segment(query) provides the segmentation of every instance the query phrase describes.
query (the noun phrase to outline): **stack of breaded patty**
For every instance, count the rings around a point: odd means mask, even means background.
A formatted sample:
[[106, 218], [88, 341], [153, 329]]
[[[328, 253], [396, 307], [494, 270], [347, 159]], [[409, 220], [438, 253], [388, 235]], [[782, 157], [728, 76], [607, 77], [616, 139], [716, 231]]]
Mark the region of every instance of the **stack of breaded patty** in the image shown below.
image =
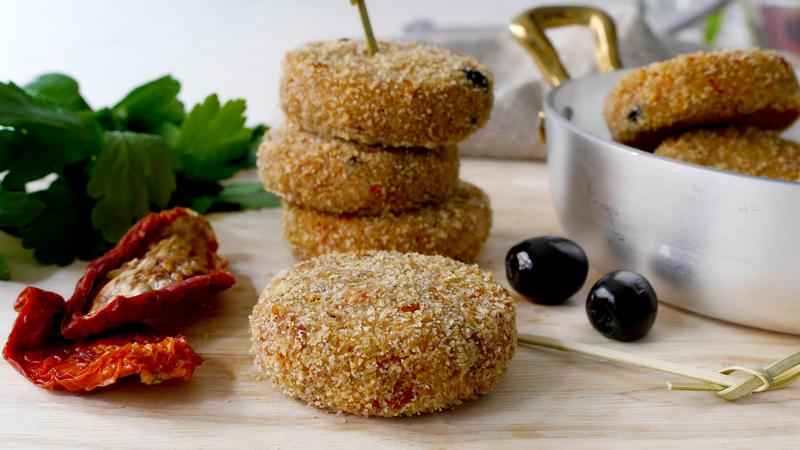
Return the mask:
[[284, 200], [283, 232], [296, 257], [303, 259], [335, 251], [382, 250], [439, 254], [471, 263], [477, 259], [491, 227], [491, 212], [488, 198], [479, 188], [458, 179], [459, 160], [456, 144], [487, 123], [493, 102], [491, 73], [474, 59], [440, 48], [417, 43], [379, 42], [379, 53], [370, 55], [363, 41], [344, 40], [335, 42], [313, 42], [287, 53], [284, 61], [280, 92], [287, 123], [267, 133], [258, 155], [259, 174], [266, 187]]
[[794, 69], [785, 58], [773, 51], [752, 49], [721, 51], [684, 55], [632, 71], [620, 79], [607, 98], [604, 111], [605, 118], [614, 140], [667, 157], [701, 165], [759, 176], [800, 182], [800, 144], [782, 138], [780, 132], [793, 124], [800, 115], [800, 87]]

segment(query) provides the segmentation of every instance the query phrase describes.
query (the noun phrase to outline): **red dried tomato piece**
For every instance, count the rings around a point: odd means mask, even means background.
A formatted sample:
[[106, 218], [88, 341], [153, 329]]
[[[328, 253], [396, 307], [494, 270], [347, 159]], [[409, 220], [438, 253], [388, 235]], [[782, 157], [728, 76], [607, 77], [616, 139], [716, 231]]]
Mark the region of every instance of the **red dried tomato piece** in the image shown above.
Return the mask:
[[135, 224], [112, 250], [90, 263], [67, 304], [60, 334], [69, 339], [82, 339], [128, 322], [137, 321], [157, 316], [176, 303], [186, 298], [194, 298], [204, 293], [224, 290], [235, 284], [235, 280], [225, 269], [228, 263], [217, 255], [218, 244], [212, 228], [205, 218], [193, 211], [185, 208], [174, 209], [148, 215]]
[[144, 384], [154, 384], [172, 378], [188, 380], [203, 361], [189, 345], [184, 336], [161, 336], [149, 329], [129, 331], [81, 342], [71, 342], [59, 336], [59, 326], [65, 306], [63, 298], [57, 294], [29, 286], [20, 295], [15, 305], [19, 313], [3, 350], [3, 356], [24, 376], [37, 385], [49, 389], [64, 389], [72, 392], [87, 391], [112, 384], [122, 377], [138, 374]]

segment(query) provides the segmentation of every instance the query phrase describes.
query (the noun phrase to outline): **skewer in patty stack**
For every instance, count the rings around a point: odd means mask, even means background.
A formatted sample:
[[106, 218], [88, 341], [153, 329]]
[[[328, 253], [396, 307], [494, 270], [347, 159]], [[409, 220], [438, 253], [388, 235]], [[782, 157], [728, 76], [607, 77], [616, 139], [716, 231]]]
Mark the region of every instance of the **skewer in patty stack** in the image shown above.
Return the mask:
[[391, 250], [443, 255], [469, 262], [476, 261], [491, 226], [491, 213], [488, 197], [479, 188], [458, 180], [459, 159], [456, 144], [483, 126], [489, 117], [493, 101], [491, 72], [472, 58], [437, 47], [416, 43], [377, 42], [379, 51], [372, 56], [363, 41], [342, 40], [335, 42], [313, 42], [289, 52], [284, 59], [280, 93], [287, 124], [267, 133], [258, 154], [259, 174], [267, 189], [284, 199], [283, 233], [298, 258], [307, 258], [334, 251]]

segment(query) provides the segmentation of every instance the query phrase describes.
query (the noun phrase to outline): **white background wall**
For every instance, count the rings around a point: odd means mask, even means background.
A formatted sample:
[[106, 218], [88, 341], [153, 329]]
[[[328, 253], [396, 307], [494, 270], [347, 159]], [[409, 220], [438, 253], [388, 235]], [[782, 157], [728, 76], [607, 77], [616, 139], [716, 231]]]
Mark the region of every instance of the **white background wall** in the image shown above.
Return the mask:
[[[285, 51], [307, 40], [362, 36], [357, 10], [346, 0], [300, 0], [294, 1], [260, 0], [72, 0], [0, 0], [0, 80], [24, 83], [42, 72], [57, 71], [68, 73], [80, 81], [84, 95], [93, 107], [104, 106], [117, 100], [136, 84], [170, 72], [183, 83], [182, 100], [193, 104], [211, 92], [218, 92], [222, 98], [246, 98], [251, 121], [275, 122], [280, 117], [277, 96], [280, 59]], [[368, 6], [378, 36], [398, 36], [406, 23], [423, 18], [445, 25], [504, 25], [519, 12], [542, 2], [534, 0], [370, 0]]]

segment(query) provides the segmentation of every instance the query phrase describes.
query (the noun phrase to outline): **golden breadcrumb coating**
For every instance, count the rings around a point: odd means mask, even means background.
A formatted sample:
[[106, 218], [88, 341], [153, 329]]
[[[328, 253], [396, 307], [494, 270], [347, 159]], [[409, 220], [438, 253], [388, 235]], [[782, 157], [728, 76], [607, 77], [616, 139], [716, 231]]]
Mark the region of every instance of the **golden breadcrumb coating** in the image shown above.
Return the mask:
[[255, 365], [280, 391], [323, 409], [362, 415], [393, 416], [421, 414], [452, 407], [471, 397], [488, 392], [504, 374], [516, 348], [515, 305], [509, 293], [489, 272], [445, 257], [393, 252], [367, 252], [362, 254], [336, 253], [301, 262], [282, 271], [266, 286], [250, 317], [250, 328]]
[[449, 196], [458, 181], [459, 159], [456, 146], [450, 146], [439, 149], [409, 148], [388, 148], [364, 145], [335, 138], [327, 138], [303, 131], [291, 124], [267, 132], [258, 153], [259, 174], [267, 189], [289, 202], [329, 213], [352, 213], [362, 215], [377, 215], [386, 211], [399, 212], [418, 208], [425, 204], [441, 202]]
[[385, 213], [379, 216], [336, 215], [321, 212], [284, 202], [283, 217], [283, 233], [297, 259], [304, 259], [331, 252], [342, 252], [368, 250], [392, 250], [443, 255], [466, 262], [475, 262], [479, 256], [489, 232], [492, 218], [489, 200], [484, 192], [471, 184], [459, 182], [452, 195], [442, 203], [402, 213]]
[[621, 78], [608, 95], [604, 110], [605, 119], [614, 139], [620, 142], [651, 151], [669, 132], [692, 127], [732, 123], [779, 130], [788, 127], [800, 114], [800, 90], [794, 70], [788, 62], [776, 52], [752, 49], [689, 54], [637, 69]]
[[435, 148], [456, 144], [483, 126], [489, 118], [493, 102], [493, 76], [488, 69], [472, 58], [441, 48], [418, 43], [378, 42], [380, 52], [370, 57], [364, 41], [311, 42], [287, 53], [284, 60], [280, 91], [283, 110], [287, 117], [305, 130], [328, 136], [333, 136], [366, 144], [378, 144], [390, 147], [420, 147]]
[[782, 139], [778, 132], [758, 129], [754, 127], [725, 127], [721, 128], [691, 130], [676, 137], [668, 138], [656, 149], [655, 154], [701, 165], [753, 175], [795, 181], [800, 181], [800, 144]]

